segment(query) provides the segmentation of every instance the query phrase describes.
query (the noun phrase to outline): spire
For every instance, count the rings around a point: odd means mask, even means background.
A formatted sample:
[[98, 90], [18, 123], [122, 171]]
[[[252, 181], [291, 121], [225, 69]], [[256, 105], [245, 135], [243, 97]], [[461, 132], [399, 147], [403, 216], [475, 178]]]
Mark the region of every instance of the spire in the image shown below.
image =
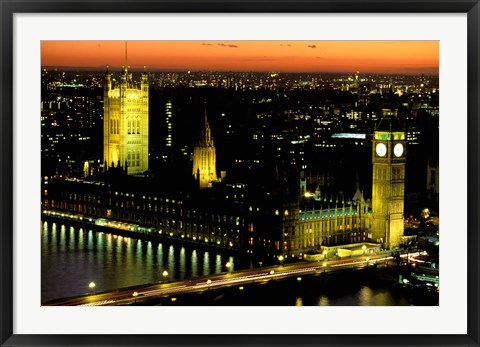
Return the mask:
[[127, 51], [127, 41], [125, 41], [125, 69], [128, 70], [128, 66]]
[[207, 129], [209, 126], [207, 116], [207, 110], [205, 105], [204, 116], [204, 129]]
[[197, 141], [197, 146], [202, 147], [212, 147], [214, 146], [213, 141], [211, 134], [211, 130], [208, 121], [207, 111], [205, 106], [204, 117], [204, 121], [200, 136], [199, 137]]
[[204, 120], [203, 129], [205, 129], [209, 128], [207, 113], [206, 101], [204, 98]]
[[364, 201], [363, 193], [360, 189], [358, 177], [358, 172], [357, 175], [357, 179], [355, 193], [352, 199], [352, 202], [356, 203], [360, 202], [363, 203]]
[[321, 193], [320, 184], [317, 184], [317, 186], [314, 194], [314, 198], [316, 201], [320, 201], [321, 199]]

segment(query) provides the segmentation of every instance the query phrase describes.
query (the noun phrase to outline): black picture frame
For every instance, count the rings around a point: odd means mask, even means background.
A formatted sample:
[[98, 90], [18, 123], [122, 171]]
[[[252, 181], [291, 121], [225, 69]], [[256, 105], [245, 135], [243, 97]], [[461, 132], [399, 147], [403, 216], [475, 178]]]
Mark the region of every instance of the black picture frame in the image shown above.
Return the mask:
[[[15, 0], [0, 0], [1, 30], [0, 55], [0, 102], [1, 108], [0, 127], [1, 131], [0, 210], [0, 265], [1, 275], [0, 298], [0, 342], [2, 346], [147, 346], [189, 346], [212, 345], [251, 346], [302, 346], [306, 345], [359, 346], [441, 346], [479, 346], [479, 259], [478, 252], [480, 248], [479, 237], [479, 136], [480, 132], [479, 113], [479, 27], [480, 4], [478, 0], [431, 0], [415, 1], [357, 0], [233, 0], [229, 1], [211, 0], [145, 0], [141, 1], [113, 0], [68, 1], [46, 0], [31, 1]], [[245, 13], [251, 12], [264, 13], [459, 13], [467, 13], [468, 38], [468, 161], [467, 165], [468, 179], [468, 283], [468, 332], [464, 335], [275, 335], [25, 335], [13, 334], [13, 207], [13, 89], [13, 18], [15, 13], [113, 13], [226, 13], [230, 12]]]

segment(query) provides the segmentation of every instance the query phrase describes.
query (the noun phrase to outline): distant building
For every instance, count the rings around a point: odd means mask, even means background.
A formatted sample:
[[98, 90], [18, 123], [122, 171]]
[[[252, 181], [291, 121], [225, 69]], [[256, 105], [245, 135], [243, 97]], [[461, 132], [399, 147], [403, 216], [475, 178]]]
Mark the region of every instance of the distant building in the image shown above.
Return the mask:
[[167, 101], [165, 105], [165, 125], [166, 123], [167, 132], [165, 140], [165, 147], [168, 148], [173, 146], [173, 131], [172, 126], [173, 128], [172, 121], [172, 103], [171, 101]]
[[217, 182], [216, 163], [216, 151], [210, 127], [208, 122], [206, 110], [205, 111], [205, 115], [203, 128], [194, 148], [193, 159], [193, 171], [192, 173], [195, 179], [198, 183], [201, 189], [207, 188], [211, 188], [213, 182]]
[[148, 121], [149, 99], [149, 89], [148, 74], [144, 72], [141, 78], [140, 87], [138, 88], [132, 79], [132, 75], [127, 66], [123, 68], [118, 85], [112, 86], [112, 74], [107, 70], [104, 81], [104, 161], [107, 168], [123, 168], [130, 175], [139, 174], [148, 170], [148, 162], [149, 158], [148, 153], [148, 136], [149, 128]]

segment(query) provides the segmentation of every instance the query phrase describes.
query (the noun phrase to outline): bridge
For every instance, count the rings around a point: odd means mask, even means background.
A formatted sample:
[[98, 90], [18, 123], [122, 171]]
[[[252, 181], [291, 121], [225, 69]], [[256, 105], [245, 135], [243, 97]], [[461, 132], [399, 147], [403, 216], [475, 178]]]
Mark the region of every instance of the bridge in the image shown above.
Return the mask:
[[[374, 265], [379, 267], [387, 266], [389, 261], [394, 261], [393, 257], [388, 254], [377, 254], [369, 257], [363, 256], [354, 258], [334, 260], [319, 262], [307, 262], [246, 270], [225, 273], [186, 280], [164, 283], [156, 283], [119, 289], [100, 293], [92, 292], [81, 296], [52, 300], [42, 305], [49, 306], [96, 306], [129, 305], [165, 297], [200, 292], [234, 286], [239, 286], [296, 276], [298, 277], [315, 274], [363, 268]], [[418, 253], [402, 254], [403, 258], [408, 257], [413, 263], [420, 254]]]

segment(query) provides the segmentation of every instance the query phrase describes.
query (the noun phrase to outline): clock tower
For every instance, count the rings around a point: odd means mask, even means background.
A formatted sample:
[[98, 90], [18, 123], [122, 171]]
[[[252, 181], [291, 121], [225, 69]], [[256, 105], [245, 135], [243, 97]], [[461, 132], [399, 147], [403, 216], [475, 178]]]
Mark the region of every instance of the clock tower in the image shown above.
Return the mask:
[[383, 110], [383, 115], [376, 127], [373, 136], [372, 156], [373, 168], [372, 197], [372, 207], [373, 221], [372, 225], [373, 241], [382, 243], [385, 248], [392, 249], [398, 247], [404, 232], [404, 202], [405, 168], [406, 148], [405, 133], [396, 116], [396, 111], [388, 110]]

